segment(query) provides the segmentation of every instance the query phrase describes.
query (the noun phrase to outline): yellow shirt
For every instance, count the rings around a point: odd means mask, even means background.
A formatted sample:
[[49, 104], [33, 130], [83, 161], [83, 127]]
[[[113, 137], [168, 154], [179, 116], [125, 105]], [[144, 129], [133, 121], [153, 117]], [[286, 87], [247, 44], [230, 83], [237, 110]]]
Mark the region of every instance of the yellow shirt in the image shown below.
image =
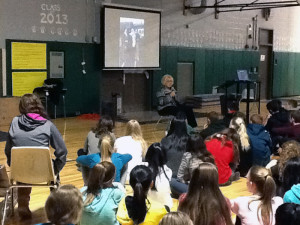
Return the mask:
[[[148, 199], [150, 203], [146, 203], [148, 210], [144, 222], [139, 225], [158, 225], [160, 221], [165, 214], [167, 214], [167, 212], [164, 205], [158, 202], [156, 202], [150, 199]], [[129, 218], [125, 202], [125, 196], [121, 201], [118, 208], [117, 215], [117, 220], [123, 225], [133, 225], [133, 221]]]

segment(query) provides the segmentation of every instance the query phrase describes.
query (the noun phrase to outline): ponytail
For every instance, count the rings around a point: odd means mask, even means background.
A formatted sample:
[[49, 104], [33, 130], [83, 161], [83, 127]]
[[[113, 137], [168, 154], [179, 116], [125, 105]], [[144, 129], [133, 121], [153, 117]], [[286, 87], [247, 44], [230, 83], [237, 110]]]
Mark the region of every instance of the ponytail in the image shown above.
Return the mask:
[[248, 151], [250, 147], [249, 138], [244, 120], [240, 117], [234, 117], [231, 121], [229, 127], [232, 128], [236, 130], [240, 138], [241, 146], [242, 146], [242, 150]]
[[99, 142], [101, 155], [101, 162], [106, 161], [112, 162], [111, 161], [111, 156], [113, 152], [113, 138], [109, 135], [105, 135], [101, 138], [103, 139]]
[[84, 206], [89, 205], [94, 199], [96, 195], [99, 195], [99, 192], [103, 189], [111, 186], [112, 184], [113, 179], [115, 175], [115, 166], [110, 162], [105, 161], [95, 165], [90, 172], [88, 182], [87, 189], [85, 193], [87, 194], [86, 198], [84, 202]]
[[273, 212], [272, 209], [272, 198], [274, 197], [276, 188], [276, 185], [272, 177], [268, 174], [265, 179], [265, 183], [263, 192], [261, 198], [261, 204], [259, 208], [261, 208], [261, 212], [262, 220], [264, 225], [268, 225], [272, 223]]
[[134, 188], [134, 194], [133, 198], [135, 205], [139, 210], [136, 211], [136, 218], [132, 218], [134, 222], [134, 224], [139, 224], [142, 222], [143, 222], [147, 212], [146, 200], [147, 196], [143, 189], [143, 187], [141, 183], [136, 183], [135, 187]]
[[133, 189], [134, 192], [133, 197], [126, 197], [125, 201], [127, 210], [128, 212], [128, 216], [133, 220], [134, 224], [139, 224], [143, 222], [146, 216], [148, 210], [146, 202], [147, 200], [147, 194], [149, 189], [152, 182], [152, 175], [151, 170], [147, 167], [143, 165], [140, 165], [133, 168], [130, 174], [130, 184]]
[[261, 210], [261, 216], [263, 224], [263, 225], [267, 225], [272, 224], [273, 213], [272, 208], [272, 199], [275, 195], [276, 189], [276, 185], [274, 179], [273, 179], [269, 170], [263, 167], [258, 166], [254, 166], [250, 169], [249, 174], [249, 178], [256, 186], [257, 191], [260, 197], [256, 200], [260, 200], [261, 202], [258, 208], [257, 215], [259, 219], [259, 210]]

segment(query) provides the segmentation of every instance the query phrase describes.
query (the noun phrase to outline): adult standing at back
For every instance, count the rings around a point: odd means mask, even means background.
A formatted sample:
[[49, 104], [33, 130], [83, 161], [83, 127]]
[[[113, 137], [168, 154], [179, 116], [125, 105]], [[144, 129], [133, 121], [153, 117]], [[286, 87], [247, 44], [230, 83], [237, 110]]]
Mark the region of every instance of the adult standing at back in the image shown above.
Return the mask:
[[128, 172], [127, 170], [128, 175], [127, 178], [129, 178], [129, 175], [131, 171], [136, 165], [140, 165], [145, 157], [146, 153], [148, 147], [146, 142], [143, 137], [142, 131], [139, 122], [136, 120], [129, 120], [126, 126], [126, 132], [125, 136], [116, 139], [114, 146], [114, 148], [117, 153], [124, 154], [130, 154], [132, 157], [131, 161], [128, 162]]
[[[50, 121], [39, 98], [33, 94], [26, 94], [22, 96], [19, 105], [19, 110], [22, 115], [13, 118], [9, 131], [6, 143], [5, 150], [8, 165], [10, 166], [11, 158], [11, 151], [12, 147], [30, 146], [45, 147], [49, 147], [50, 144], [54, 149], [55, 160], [53, 164], [55, 175], [58, 175], [66, 163], [67, 150], [63, 139], [60, 133], [53, 123]], [[30, 187], [28, 188], [18, 188], [18, 208], [19, 216], [23, 219], [31, 217], [31, 212], [29, 208], [29, 204], [31, 189]]]
[[180, 102], [176, 89], [173, 87], [174, 81], [173, 77], [167, 74], [162, 77], [161, 81], [162, 87], [161, 91], [157, 93], [158, 101], [159, 105], [158, 106], [158, 110], [161, 115], [172, 115], [176, 116], [179, 111], [183, 112], [187, 115], [186, 116], [188, 123], [192, 128], [197, 127], [197, 123], [194, 114], [192, 107], [188, 106], [184, 103]]

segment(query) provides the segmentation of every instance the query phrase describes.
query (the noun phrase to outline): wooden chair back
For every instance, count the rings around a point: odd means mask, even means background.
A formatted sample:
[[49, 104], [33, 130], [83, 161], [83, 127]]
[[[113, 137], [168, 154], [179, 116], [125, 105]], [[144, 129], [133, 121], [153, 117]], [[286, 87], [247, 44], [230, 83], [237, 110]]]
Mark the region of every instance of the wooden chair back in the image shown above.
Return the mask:
[[13, 147], [11, 153], [11, 182], [19, 182], [27, 184], [40, 184], [45, 183], [49, 185], [52, 182], [56, 183], [56, 178], [54, 173], [50, 151], [49, 147]]

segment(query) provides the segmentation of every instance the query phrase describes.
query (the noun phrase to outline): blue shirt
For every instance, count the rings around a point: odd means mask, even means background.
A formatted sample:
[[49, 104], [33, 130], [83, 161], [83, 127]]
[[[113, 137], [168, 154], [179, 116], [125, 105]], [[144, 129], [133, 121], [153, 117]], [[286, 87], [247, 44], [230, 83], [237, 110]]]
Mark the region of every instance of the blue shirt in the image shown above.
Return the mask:
[[[119, 183], [121, 175], [121, 171], [124, 165], [129, 162], [132, 158], [133, 157], [129, 154], [125, 154], [113, 153], [111, 156], [111, 160], [114, 165], [115, 165], [116, 169], [116, 174], [115, 181]], [[84, 166], [86, 166], [90, 168], [93, 168], [96, 164], [100, 163], [101, 159], [100, 154], [96, 153], [96, 154], [85, 155], [79, 156], [76, 160], [76, 162]]]
[[[119, 222], [117, 220], [116, 215], [119, 203], [125, 194], [125, 190], [123, 186], [119, 183], [114, 183], [116, 186], [111, 187], [100, 190], [93, 200], [90, 204], [84, 206], [80, 223], [82, 225], [119, 225]], [[86, 189], [87, 191], [87, 187], [84, 187], [80, 190], [83, 194], [83, 201], [85, 201], [87, 196]], [[118, 187], [122, 186], [122, 190]]]

